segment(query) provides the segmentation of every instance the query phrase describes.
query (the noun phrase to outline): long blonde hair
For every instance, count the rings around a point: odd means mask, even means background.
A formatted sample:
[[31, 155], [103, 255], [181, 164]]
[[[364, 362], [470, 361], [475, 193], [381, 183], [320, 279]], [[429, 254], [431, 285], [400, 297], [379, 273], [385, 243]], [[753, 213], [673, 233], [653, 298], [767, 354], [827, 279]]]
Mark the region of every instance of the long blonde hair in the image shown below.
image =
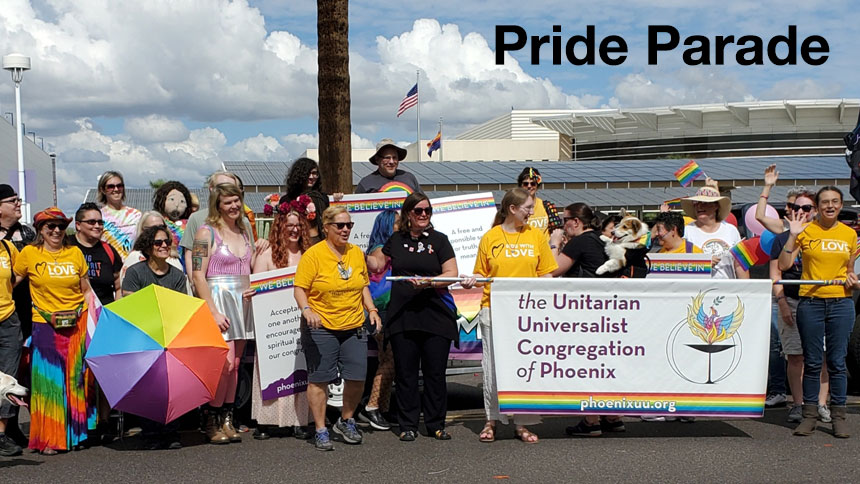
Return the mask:
[[221, 227], [222, 223], [222, 217], [219, 208], [220, 198], [225, 197], [238, 196], [242, 205], [242, 215], [237, 221], [237, 227], [241, 230], [245, 231], [244, 220], [244, 198], [243, 193], [237, 185], [230, 183], [222, 183], [215, 186], [210, 193], [206, 223], [214, 227]]
[[510, 207], [514, 206], [518, 207], [527, 201], [531, 196], [528, 191], [520, 187], [516, 187], [506, 192], [501, 202], [500, 207], [496, 214], [493, 224], [494, 227], [505, 222], [510, 212]]

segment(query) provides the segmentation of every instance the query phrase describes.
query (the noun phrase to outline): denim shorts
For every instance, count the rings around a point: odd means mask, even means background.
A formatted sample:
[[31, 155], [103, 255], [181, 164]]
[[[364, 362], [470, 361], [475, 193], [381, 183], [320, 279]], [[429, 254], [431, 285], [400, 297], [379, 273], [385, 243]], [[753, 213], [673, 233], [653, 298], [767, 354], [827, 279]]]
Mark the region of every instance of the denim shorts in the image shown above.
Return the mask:
[[308, 370], [308, 381], [314, 383], [327, 383], [337, 380], [339, 374], [345, 380], [365, 381], [367, 366], [367, 338], [366, 333], [362, 328], [357, 329], [338, 331], [324, 328], [312, 329], [303, 324], [302, 329], [302, 342]]

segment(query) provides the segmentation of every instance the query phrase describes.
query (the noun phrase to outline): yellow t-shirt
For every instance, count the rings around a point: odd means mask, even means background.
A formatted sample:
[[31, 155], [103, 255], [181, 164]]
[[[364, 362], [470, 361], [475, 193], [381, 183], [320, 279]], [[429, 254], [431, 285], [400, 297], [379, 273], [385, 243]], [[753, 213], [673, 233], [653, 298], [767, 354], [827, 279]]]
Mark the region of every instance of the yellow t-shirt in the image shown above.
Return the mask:
[[[853, 252], [857, 246], [857, 236], [853, 229], [840, 222], [836, 223], [833, 227], [826, 229], [817, 221], [813, 221], [797, 236], [796, 247], [800, 247], [802, 259], [802, 279], [809, 280], [845, 280], [847, 273], [847, 265]], [[851, 290], [841, 286], [825, 286], [801, 285], [799, 291], [800, 297], [834, 298], [851, 297]]]
[[0, 242], [8, 248], [8, 251], [0, 246], [0, 321], [7, 319], [15, 310], [15, 304], [12, 295], [12, 270], [19, 253], [16, 247], [9, 241], [4, 240]]
[[[481, 239], [473, 272], [484, 277], [538, 277], [550, 273], [558, 267], [553, 256], [547, 239], [543, 232], [530, 226], [526, 225], [520, 234], [505, 233], [500, 224], [489, 230]], [[490, 283], [483, 287], [482, 307], [490, 307]]]
[[680, 245], [676, 249], [672, 250], [666, 250], [665, 248], [661, 248], [657, 253], [673, 253], [678, 254], [699, 253], [703, 253], [702, 249], [691, 242], [684, 239], [682, 239]]
[[540, 198], [535, 198], [534, 212], [532, 216], [529, 217], [528, 224], [533, 227], [548, 235], [548, 216], [543, 202]]
[[361, 327], [365, 319], [362, 302], [362, 291], [369, 283], [368, 273], [363, 253], [360, 248], [352, 244], [348, 244], [343, 256], [345, 271], [351, 271], [350, 276], [344, 281], [338, 268], [338, 259], [326, 242], [323, 241], [314, 245], [302, 255], [297, 268], [295, 278], [295, 286], [303, 288], [307, 291], [309, 308], [321, 316], [323, 327], [333, 330], [347, 330]]
[[[66, 247], [57, 252], [50, 252], [43, 247], [27, 246], [20, 252], [13, 267], [16, 274], [29, 277], [32, 300], [34, 305], [46, 312], [52, 312], [75, 309], [86, 302], [80, 288], [81, 279], [86, 276], [88, 268], [83, 255], [79, 248], [74, 246]], [[45, 319], [34, 309], [33, 314], [33, 321], [44, 323]]]

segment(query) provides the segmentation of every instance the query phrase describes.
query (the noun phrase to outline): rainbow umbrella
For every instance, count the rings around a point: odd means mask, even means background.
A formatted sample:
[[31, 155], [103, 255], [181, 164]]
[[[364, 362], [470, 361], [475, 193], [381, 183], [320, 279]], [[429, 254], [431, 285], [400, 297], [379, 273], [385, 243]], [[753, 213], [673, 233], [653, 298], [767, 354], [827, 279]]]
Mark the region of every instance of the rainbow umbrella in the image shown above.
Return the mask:
[[153, 285], [103, 307], [85, 357], [112, 408], [142, 416], [154, 421], [167, 423], [213, 398], [218, 384], [228, 349], [208, 307], [203, 300]]

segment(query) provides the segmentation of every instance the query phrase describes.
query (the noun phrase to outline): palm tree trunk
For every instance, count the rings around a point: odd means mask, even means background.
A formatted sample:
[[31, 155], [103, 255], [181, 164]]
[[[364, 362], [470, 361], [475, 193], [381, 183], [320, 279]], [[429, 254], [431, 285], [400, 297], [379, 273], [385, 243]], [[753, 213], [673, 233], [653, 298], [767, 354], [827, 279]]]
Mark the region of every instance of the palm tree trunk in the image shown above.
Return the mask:
[[353, 193], [351, 158], [350, 84], [349, 75], [348, 21], [348, 0], [318, 0], [318, 102], [319, 162], [324, 190], [330, 193], [336, 192]]

